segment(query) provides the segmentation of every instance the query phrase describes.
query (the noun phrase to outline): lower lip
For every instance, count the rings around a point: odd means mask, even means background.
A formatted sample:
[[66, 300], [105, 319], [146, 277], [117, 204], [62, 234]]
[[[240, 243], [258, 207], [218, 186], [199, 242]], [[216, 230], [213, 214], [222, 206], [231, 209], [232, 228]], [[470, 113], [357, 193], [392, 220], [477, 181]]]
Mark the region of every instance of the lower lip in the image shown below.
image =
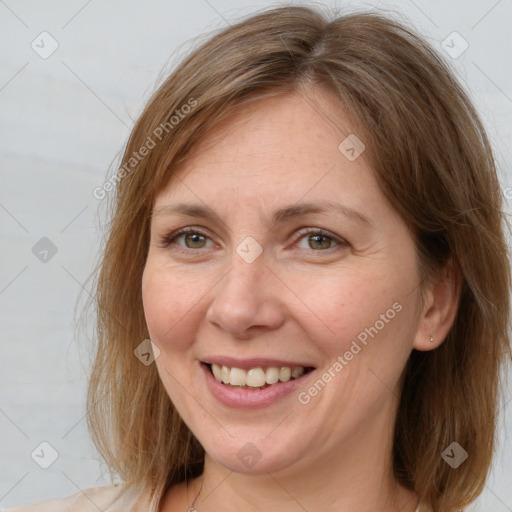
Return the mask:
[[305, 381], [315, 370], [311, 371], [298, 378], [285, 382], [279, 382], [264, 389], [256, 389], [252, 390], [244, 388], [231, 387], [220, 382], [215, 378], [206, 364], [200, 363], [201, 368], [205, 376], [207, 385], [211, 392], [218, 401], [227, 406], [233, 408], [244, 408], [251, 409], [267, 407], [277, 402], [284, 397], [296, 391], [303, 386]]

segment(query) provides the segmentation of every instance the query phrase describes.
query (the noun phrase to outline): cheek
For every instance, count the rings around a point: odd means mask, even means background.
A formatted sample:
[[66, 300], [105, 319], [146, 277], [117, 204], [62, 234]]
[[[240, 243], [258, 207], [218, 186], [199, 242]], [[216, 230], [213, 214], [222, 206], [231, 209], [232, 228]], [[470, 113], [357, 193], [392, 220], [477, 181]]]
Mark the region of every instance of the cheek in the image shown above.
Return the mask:
[[351, 326], [358, 325], [371, 315], [373, 310], [382, 302], [381, 291], [369, 283], [373, 280], [348, 268], [335, 272], [313, 272], [309, 274], [294, 275], [296, 295], [300, 299], [302, 308], [306, 307], [311, 328], [315, 322], [321, 324], [327, 332], [335, 336], [343, 332]]
[[316, 275], [314, 279], [309, 278], [297, 280], [297, 295], [303, 303], [299, 306], [304, 311], [304, 303], [308, 308], [295, 318], [301, 319], [303, 329], [310, 333], [310, 337], [322, 345], [320, 349], [332, 359], [343, 354], [352, 347], [354, 340], [363, 350], [369, 348], [372, 343], [380, 350], [384, 344], [399, 346], [397, 341], [408, 342], [413, 312], [410, 304], [413, 300], [410, 291], [414, 276], [409, 276], [404, 272], [385, 273], [381, 271], [369, 272], [356, 272], [352, 269], [343, 271], [323, 276]]
[[142, 285], [142, 294], [145, 318], [151, 339], [163, 350], [178, 350], [186, 348], [193, 337], [194, 326], [197, 321], [197, 317], [201, 310], [201, 300], [205, 293], [199, 285], [188, 279], [186, 283], [172, 272], [166, 272], [150, 266], [146, 266], [143, 276]]

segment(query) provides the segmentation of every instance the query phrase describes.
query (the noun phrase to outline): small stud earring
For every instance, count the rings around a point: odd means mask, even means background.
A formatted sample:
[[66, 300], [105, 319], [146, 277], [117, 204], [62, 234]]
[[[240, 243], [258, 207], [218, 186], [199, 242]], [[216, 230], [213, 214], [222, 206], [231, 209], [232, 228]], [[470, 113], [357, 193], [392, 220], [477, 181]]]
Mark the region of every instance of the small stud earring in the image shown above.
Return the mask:
[[433, 343], [434, 342], [434, 338], [431, 334], [430, 338], [430, 342]]

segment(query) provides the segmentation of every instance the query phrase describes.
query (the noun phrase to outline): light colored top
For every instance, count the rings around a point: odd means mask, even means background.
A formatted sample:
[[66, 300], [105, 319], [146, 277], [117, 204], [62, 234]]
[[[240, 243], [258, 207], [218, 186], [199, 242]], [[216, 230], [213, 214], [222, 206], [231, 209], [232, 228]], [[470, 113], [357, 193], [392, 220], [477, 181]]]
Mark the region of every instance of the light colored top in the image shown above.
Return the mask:
[[128, 487], [124, 484], [117, 484], [115, 485], [89, 488], [62, 499], [58, 499], [36, 504], [7, 509], [5, 512], [98, 512], [98, 510], [105, 512], [158, 512], [156, 500], [151, 498], [146, 490], [140, 487]]
[[[127, 489], [123, 483], [109, 486], [89, 488], [63, 499], [59, 499], [37, 504], [13, 508], [4, 512], [98, 512], [98, 510], [105, 512], [158, 512], [156, 498], [152, 499], [148, 492], [141, 488], [132, 487]], [[419, 512], [419, 507], [414, 511]]]

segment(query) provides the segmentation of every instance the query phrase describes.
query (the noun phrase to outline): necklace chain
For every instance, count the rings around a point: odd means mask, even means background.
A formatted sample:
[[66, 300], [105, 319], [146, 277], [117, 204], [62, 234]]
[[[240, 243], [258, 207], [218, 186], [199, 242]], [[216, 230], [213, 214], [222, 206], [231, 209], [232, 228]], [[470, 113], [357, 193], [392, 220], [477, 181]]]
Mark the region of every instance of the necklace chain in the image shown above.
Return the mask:
[[189, 508], [187, 512], [199, 512], [195, 507], [196, 501], [198, 498], [202, 490], [204, 482], [204, 474], [201, 483], [201, 485], [199, 491], [195, 497], [190, 508]]

